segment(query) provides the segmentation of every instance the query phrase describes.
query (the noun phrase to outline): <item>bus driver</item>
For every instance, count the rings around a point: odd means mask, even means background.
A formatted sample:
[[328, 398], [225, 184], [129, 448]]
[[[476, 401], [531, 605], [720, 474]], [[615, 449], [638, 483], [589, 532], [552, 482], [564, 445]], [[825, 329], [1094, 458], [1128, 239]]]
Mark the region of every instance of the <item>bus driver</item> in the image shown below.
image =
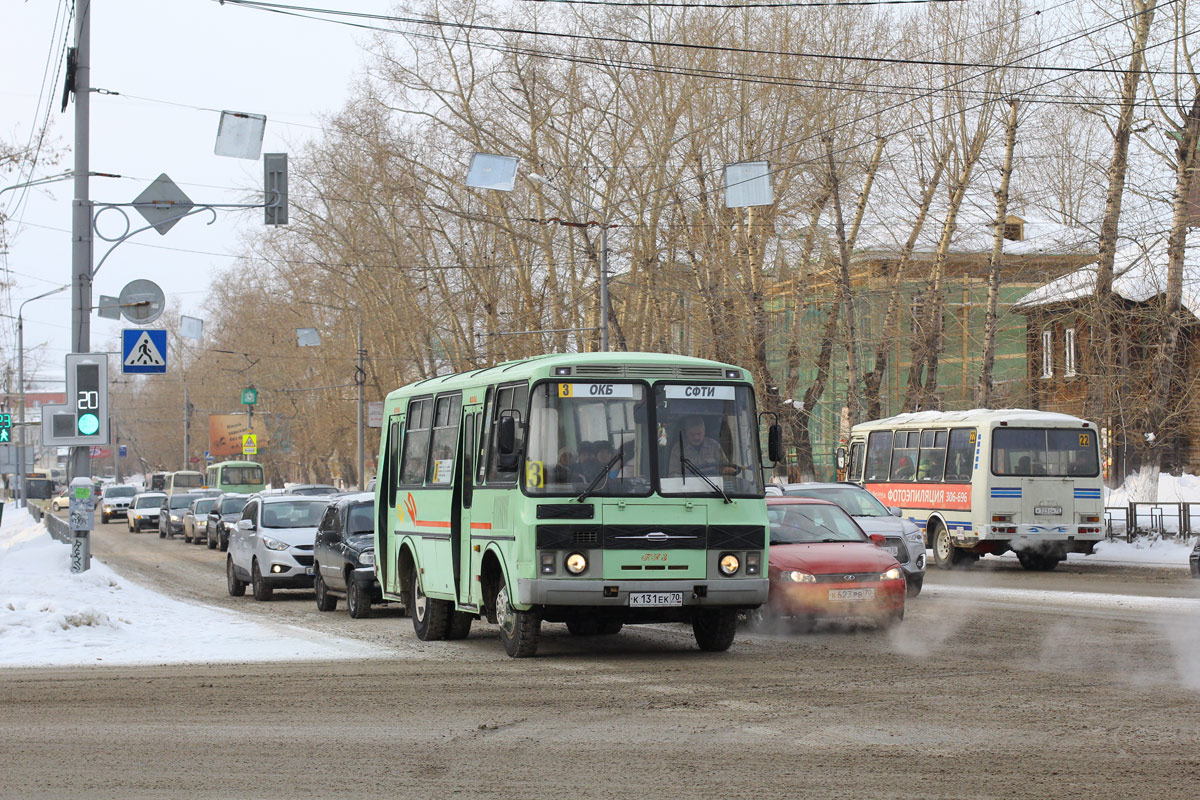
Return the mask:
[[[721, 475], [736, 475], [739, 471], [739, 467], [731, 463], [719, 444], [713, 438], [707, 438], [704, 419], [697, 415], [686, 417], [683, 427], [684, 433], [682, 456], [703, 472], [710, 473], [719, 468]], [[683, 477], [683, 468], [681, 462], [680, 442], [677, 441], [672, 448], [668, 463], [668, 477]]]

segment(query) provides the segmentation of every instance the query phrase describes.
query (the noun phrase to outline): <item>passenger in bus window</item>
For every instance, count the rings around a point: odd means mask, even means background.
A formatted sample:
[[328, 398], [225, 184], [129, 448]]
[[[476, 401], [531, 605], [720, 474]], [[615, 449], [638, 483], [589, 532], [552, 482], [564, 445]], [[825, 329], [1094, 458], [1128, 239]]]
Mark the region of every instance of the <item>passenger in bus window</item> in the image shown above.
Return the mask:
[[581, 441], [578, 448], [579, 452], [577, 461], [573, 469], [575, 481], [585, 483], [590, 482], [595, 475], [596, 470], [595, 443], [588, 441]]
[[896, 468], [891, 476], [892, 480], [903, 481], [912, 480], [914, 475], [914, 465], [912, 459], [906, 455], [901, 455], [898, 460]]
[[[694, 415], [685, 419], [683, 429], [682, 456], [703, 472], [712, 474], [718, 471], [725, 475], [736, 475], [739, 470], [737, 466], [733, 465], [717, 441], [706, 436], [706, 426], [703, 418], [698, 415]], [[677, 438], [668, 460], [668, 477], [683, 477], [680, 443]]]
[[572, 479], [574, 454], [569, 447], [564, 447], [559, 450], [557, 463], [553, 471], [552, 480], [557, 483], [570, 483]]

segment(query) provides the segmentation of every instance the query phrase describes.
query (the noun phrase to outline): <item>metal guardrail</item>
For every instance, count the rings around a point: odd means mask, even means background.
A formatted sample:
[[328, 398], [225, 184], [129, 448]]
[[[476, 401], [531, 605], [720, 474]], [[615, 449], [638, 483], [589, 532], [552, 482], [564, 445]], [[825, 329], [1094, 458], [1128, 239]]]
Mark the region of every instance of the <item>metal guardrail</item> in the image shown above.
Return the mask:
[[1195, 531], [1200, 530], [1200, 503], [1184, 502], [1155, 502], [1139, 501], [1130, 503], [1126, 506], [1111, 506], [1104, 509], [1105, 532], [1108, 539], [1124, 538], [1128, 542], [1141, 535], [1155, 535], [1161, 538], [1175, 538], [1186, 540], [1193, 536]]
[[47, 513], [43, 515], [43, 520], [52, 537], [59, 541], [70, 544], [73, 539], [68, 522], [66, 520], [51, 513]]

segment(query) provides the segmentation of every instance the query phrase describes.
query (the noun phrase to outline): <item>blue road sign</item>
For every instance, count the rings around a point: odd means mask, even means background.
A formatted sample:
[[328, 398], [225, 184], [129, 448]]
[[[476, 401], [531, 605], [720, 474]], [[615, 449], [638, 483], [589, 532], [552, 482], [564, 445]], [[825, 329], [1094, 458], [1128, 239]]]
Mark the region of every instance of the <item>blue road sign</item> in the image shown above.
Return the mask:
[[126, 458], [128, 453], [126, 445], [119, 445], [119, 458]]
[[167, 353], [166, 329], [123, 329], [123, 373], [165, 373], [167, 369], [166, 359]]

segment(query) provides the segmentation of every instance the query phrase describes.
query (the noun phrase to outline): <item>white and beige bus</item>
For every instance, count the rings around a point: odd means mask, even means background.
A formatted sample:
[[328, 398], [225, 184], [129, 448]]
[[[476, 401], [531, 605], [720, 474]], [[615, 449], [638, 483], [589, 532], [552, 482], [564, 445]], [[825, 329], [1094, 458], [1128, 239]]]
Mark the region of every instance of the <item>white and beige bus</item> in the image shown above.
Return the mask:
[[856, 425], [851, 431], [848, 478], [868, 489], [886, 505], [923, 527], [936, 564], [944, 569], [972, 564], [979, 556], [1013, 550], [1026, 570], [1053, 570], [1070, 552], [1089, 553], [1102, 536], [1103, 499], [1095, 424], [1073, 416], [1029, 410], [1011, 409], [949, 412], [916, 412]]

